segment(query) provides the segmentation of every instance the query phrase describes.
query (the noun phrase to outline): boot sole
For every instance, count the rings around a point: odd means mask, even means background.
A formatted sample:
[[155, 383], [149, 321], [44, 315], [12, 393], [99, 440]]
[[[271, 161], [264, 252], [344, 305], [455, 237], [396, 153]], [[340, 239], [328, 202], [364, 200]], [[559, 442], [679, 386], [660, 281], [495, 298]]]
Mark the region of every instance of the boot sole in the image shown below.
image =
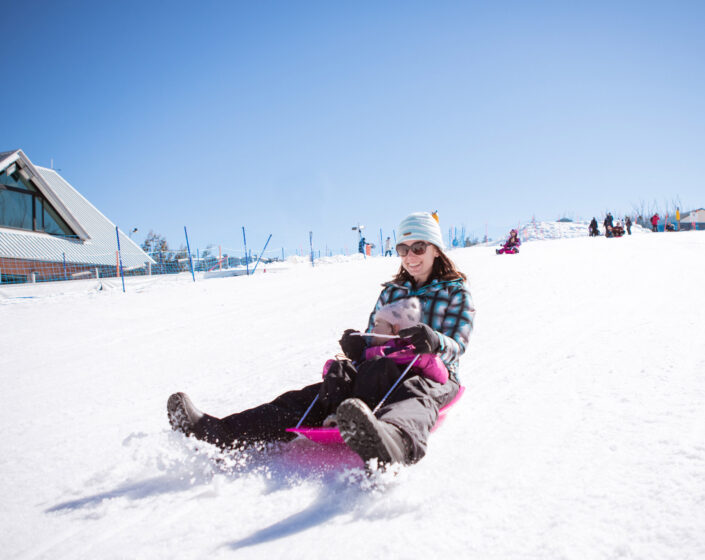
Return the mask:
[[363, 404], [353, 401], [344, 401], [338, 408], [337, 413], [338, 427], [341, 435], [347, 446], [360, 456], [366, 462], [374, 458], [385, 463], [391, 463], [391, 458], [385, 451], [385, 446], [374, 424], [374, 419]]
[[175, 393], [169, 397], [167, 405], [167, 412], [169, 421], [173, 430], [189, 435], [193, 433], [193, 426], [185, 409], [183, 397], [183, 393]]

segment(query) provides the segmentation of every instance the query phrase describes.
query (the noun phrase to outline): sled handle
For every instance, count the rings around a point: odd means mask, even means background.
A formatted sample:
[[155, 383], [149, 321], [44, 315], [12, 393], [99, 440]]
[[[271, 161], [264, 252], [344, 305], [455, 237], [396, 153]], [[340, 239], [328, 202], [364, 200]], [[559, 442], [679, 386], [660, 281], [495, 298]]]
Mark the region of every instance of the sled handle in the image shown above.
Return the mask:
[[408, 372], [421, 355], [418, 353], [405, 369], [381, 400], [375, 407], [372, 411], [372, 414], [375, 414], [399, 383], [404, 377]]

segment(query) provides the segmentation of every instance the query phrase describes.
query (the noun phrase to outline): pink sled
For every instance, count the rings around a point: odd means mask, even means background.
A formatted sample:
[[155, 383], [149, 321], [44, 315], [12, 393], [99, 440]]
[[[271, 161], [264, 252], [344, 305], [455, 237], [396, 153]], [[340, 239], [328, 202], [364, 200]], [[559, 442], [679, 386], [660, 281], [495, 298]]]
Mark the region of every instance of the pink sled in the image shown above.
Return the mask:
[[[300, 428], [289, 428], [285, 431], [301, 435], [313, 441], [323, 445], [344, 444], [344, 442], [337, 427], [328, 428], [318, 427], [302, 427]], [[465, 387], [461, 386], [456, 396], [446, 405], [439, 410], [439, 415], [437, 420], [431, 431], [438, 429], [444, 421], [448, 411], [453, 405], [457, 403], [465, 391]]]

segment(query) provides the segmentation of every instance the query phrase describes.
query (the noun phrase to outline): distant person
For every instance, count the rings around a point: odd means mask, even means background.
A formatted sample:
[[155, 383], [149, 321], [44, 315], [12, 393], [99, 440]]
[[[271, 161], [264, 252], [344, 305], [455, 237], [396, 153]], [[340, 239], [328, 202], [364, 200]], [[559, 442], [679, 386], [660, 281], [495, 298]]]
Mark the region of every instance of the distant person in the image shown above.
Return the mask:
[[364, 237], [362, 237], [359, 242], [359, 253], [365, 254], [366, 250], [366, 241]]
[[496, 250], [496, 254], [517, 254], [519, 251], [519, 246], [522, 244], [518, 236], [518, 232], [516, 229], [512, 229], [509, 235], [502, 248]]
[[392, 256], [392, 242], [390, 237], [388, 236], [385, 241], [384, 252], [384, 256]]
[[658, 229], [658, 223], [660, 219], [660, 217], [657, 212], [651, 217], [650, 221], [652, 225], [652, 231], [657, 233]]
[[605, 228], [605, 236], [608, 238], [612, 237], [613, 233], [612, 231], [613, 227], [613, 217], [609, 211], [603, 222], [603, 224]]
[[612, 228], [612, 236], [615, 237], [622, 237], [624, 234], [624, 228], [621, 221], [617, 220], [614, 224]]
[[595, 217], [593, 217], [589, 225], [589, 236], [599, 236], [600, 234], [598, 227], [598, 225]]
[[626, 215], [625, 220], [625, 224], [628, 235], [631, 235], [631, 230], [632, 222], [630, 217]]

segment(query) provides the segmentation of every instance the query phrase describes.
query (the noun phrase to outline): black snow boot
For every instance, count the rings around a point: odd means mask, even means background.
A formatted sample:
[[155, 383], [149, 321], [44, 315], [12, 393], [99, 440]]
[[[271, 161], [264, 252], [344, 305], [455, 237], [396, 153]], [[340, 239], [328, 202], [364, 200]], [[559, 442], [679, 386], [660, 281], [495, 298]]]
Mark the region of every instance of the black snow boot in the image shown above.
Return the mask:
[[366, 462], [374, 458], [383, 463], [400, 463], [405, 464], [409, 462], [408, 457], [407, 446], [402, 432], [394, 425], [380, 420], [375, 417], [369, 407], [361, 399], [351, 398], [342, 402], [338, 408], [336, 414], [340, 433], [347, 446], [359, 455]]
[[226, 446], [229, 440], [224, 432], [219, 419], [203, 413], [195, 407], [186, 393], [178, 392], [169, 397], [167, 405], [167, 410], [169, 421], [173, 430], [182, 432], [187, 436], [193, 435], [198, 439], [223, 447]]

